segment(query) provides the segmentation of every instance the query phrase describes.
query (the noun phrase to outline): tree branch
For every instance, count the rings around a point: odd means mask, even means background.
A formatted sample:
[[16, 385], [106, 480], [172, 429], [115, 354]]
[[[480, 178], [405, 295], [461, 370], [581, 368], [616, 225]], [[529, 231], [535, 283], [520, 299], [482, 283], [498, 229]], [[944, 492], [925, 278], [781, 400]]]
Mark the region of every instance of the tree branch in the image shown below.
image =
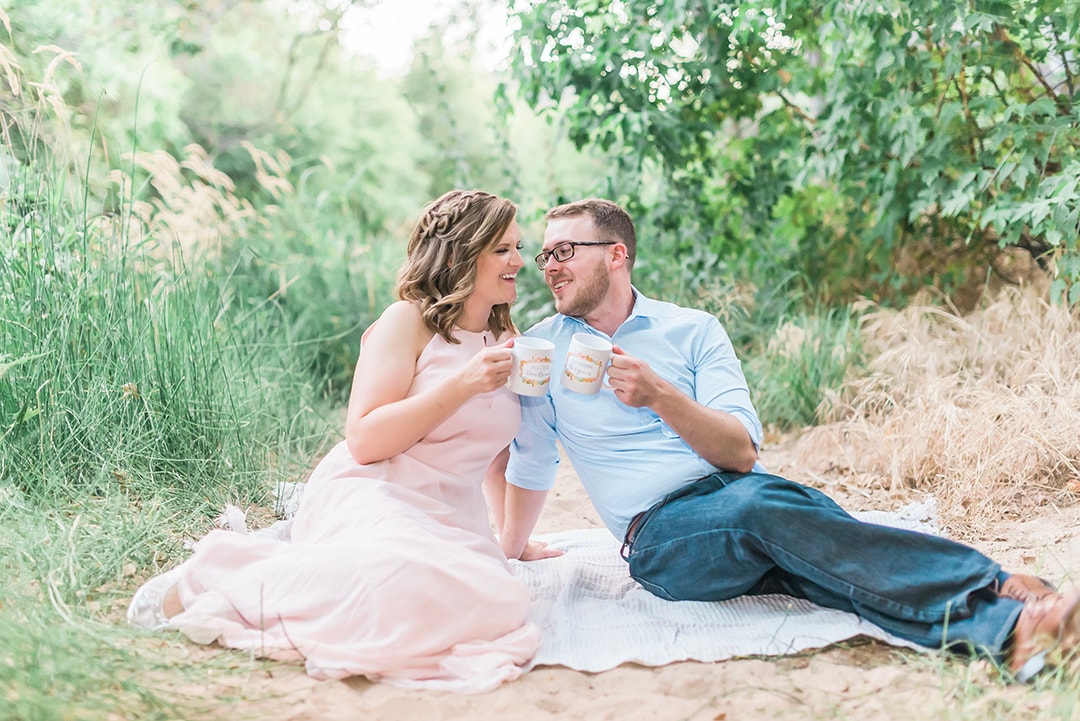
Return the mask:
[[804, 121], [809, 127], [812, 133], [816, 126], [816, 118], [810, 115], [788, 98], [783, 91], [778, 90], [777, 95], [791, 112]]
[[1047, 95], [1054, 103], [1060, 112], [1069, 113], [1068, 103], [1059, 96], [1017, 42], [1011, 39], [1006, 29], [1000, 26], [996, 26], [993, 35], [995, 39], [1001, 42], [1012, 51], [1013, 55], [1024, 67], [1028, 69], [1037, 81], [1044, 89]]
[[1063, 48], [1060, 54], [1062, 65], [1065, 72], [1065, 82], [1069, 97], [1075, 96], [1074, 76], [1069, 65], [1067, 54], [1064, 49], [1064, 45], [1061, 40], [1060, 34], [1055, 26], [1053, 33], [1055, 41], [1058, 47]]
[[953, 76], [953, 82], [956, 87], [963, 106], [965, 118], [968, 124], [973, 130], [971, 140], [971, 151], [973, 159], [981, 157], [983, 151], [982, 138], [982, 131], [976, 120], [970, 111], [968, 96], [965, 86], [966, 68], [962, 66], [958, 74]]

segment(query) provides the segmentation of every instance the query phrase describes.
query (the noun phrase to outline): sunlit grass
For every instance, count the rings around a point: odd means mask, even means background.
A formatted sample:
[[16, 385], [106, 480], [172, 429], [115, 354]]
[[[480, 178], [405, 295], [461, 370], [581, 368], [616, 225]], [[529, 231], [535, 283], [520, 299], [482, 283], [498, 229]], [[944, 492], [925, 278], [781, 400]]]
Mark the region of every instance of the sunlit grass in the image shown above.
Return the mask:
[[[127, 709], [140, 718], [169, 718], [169, 703], [137, 680], [136, 669], [147, 668], [154, 662], [138, 655], [126, 641], [125, 631], [93, 619], [89, 609], [100, 609], [103, 595], [93, 591], [106, 585], [105, 577], [119, 578], [121, 564], [115, 562], [131, 538], [139, 536], [140, 530], [121, 515], [67, 517], [60, 513], [30, 507], [8, 485], [0, 515], [0, 550], [4, 580], [0, 588], [0, 691], [0, 719], [22, 720], [67, 718], [84, 719], [105, 718], [109, 711]], [[104, 548], [89, 544], [79, 525], [104, 531], [90, 534], [97, 541], [106, 541]]]
[[[348, 313], [333, 302], [365, 291], [340, 282], [340, 258], [310, 256], [305, 277], [326, 276], [325, 288], [285, 297], [263, 287], [282, 254], [266, 224], [251, 223], [247, 235], [229, 238], [237, 250], [189, 247], [133, 231], [127, 211], [104, 213], [44, 156], [11, 165], [0, 192], [0, 570], [0, 719], [206, 718], [206, 708], [227, 699], [209, 699], [176, 690], [220, 662], [215, 658], [196, 665], [177, 654], [162, 653], [124, 623], [124, 610], [138, 583], [184, 558], [186, 541], [202, 536], [225, 503], [267, 504], [276, 482], [300, 480], [340, 432], [325, 365], [316, 361], [322, 345], [346, 334], [323, 336], [318, 314]], [[393, 279], [382, 264], [369, 269], [380, 297]], [[269, 270], [243, 263], [244, 246], [258, 246]], [[362, 309], [346, 324], [358, 335], [368, 317]]]
[[813, 314], [802, 314], [793, 319], [784, 321], [764, 334], [765, 340], [760, 349], [744, 364], [755, 407], [763, 422], [782, 430], [812, 425], [822, 420], [839, 389], [847, 378], [860, 372], [864, 359], [857, 315], [847, 309], [834, 309]]

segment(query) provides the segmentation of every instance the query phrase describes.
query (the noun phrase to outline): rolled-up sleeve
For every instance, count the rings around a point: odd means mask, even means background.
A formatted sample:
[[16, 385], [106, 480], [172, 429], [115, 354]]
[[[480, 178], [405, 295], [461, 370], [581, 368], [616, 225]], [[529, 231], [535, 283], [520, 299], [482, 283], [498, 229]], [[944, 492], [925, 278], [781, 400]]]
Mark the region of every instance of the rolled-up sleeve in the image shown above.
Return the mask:
[[700, 334], [693, 350], [696, 399], [702, 405], [731, 414], [743, 424], [755, 446], [760, 447], [763, 435], [761, 423], [751, 401], [748, 386], [732, 344], [721, 324], [714, 317], [704, 325], [704, 332]]
[[550, 490], [554, 484], [559, 463], [559, 455], [555, 425], [556, 416], [550, 394], [540, 397], [521, 396], [521, 424], [517, 435], [511, 446], [511, 454], [506, 474], [507, 481], [513, 485], [529, 490]]

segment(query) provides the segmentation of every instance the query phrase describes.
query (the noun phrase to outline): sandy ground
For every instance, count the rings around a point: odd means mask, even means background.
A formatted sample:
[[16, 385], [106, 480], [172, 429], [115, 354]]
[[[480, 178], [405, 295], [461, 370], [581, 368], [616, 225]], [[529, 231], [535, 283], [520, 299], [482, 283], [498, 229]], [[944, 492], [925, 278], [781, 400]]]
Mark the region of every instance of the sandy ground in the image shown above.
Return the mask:
[[[962, 710], [965, 718], [1043, 718], [1055, 702], [1053, 694], [1002, 683], [988, 662], [945, 661], [938, 655], [905, 651], [876, 643], [858, 641], [788, 657], [736, 659], [717, 663], [684, 662], [653, 668], [629, 664], [597, 675], [556, 667], [538, 667], [518, 680], [481, 696], [409, 691], [360, 679], [323, 683], [307, 677], [300, 666], [249, 660], [235, 653], [223, 669], [221, 652], [172, 639], [145, 639], [165, 653], [182, 655], [197, 664], [212, 659], [200, 684], [174, 690], [207, 700], [209, 717], [293, 721], [333, 719], [393, 721], [434, 721], [444, 719], [543, 721], [550, 719], [612, 720], [649, 719], [712, 721], [769, 718], [796, 719], [953, 719]], [[991, 535], [975, 544], [1010, 569], [1038, 573], [1069, 589], [1080, 586], [1080, 508], [1045, 507], [1035, 517], [993, 523]], [[539, 533], [601, 525], [566, 463], [553, 492], [537, 529]], [[850, 510], [878, 509], [894, 510], [899, 504], [858, 491], [847, 492], [839, 480], [801, 474], [793, 463], [789, 444], [764, 450], [762, 458], [771, 471], [830, 490]]]

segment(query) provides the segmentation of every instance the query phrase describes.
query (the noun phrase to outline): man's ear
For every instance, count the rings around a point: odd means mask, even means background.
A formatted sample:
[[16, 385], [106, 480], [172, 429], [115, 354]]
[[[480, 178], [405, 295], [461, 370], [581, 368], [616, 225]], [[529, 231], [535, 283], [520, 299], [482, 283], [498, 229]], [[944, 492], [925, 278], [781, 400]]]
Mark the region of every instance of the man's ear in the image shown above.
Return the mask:
[[612, 247], [613, 250], [611, 259], [612, 269], [626, 266], [628, 261], [628, 253], [626, 245], [618, 241]]

